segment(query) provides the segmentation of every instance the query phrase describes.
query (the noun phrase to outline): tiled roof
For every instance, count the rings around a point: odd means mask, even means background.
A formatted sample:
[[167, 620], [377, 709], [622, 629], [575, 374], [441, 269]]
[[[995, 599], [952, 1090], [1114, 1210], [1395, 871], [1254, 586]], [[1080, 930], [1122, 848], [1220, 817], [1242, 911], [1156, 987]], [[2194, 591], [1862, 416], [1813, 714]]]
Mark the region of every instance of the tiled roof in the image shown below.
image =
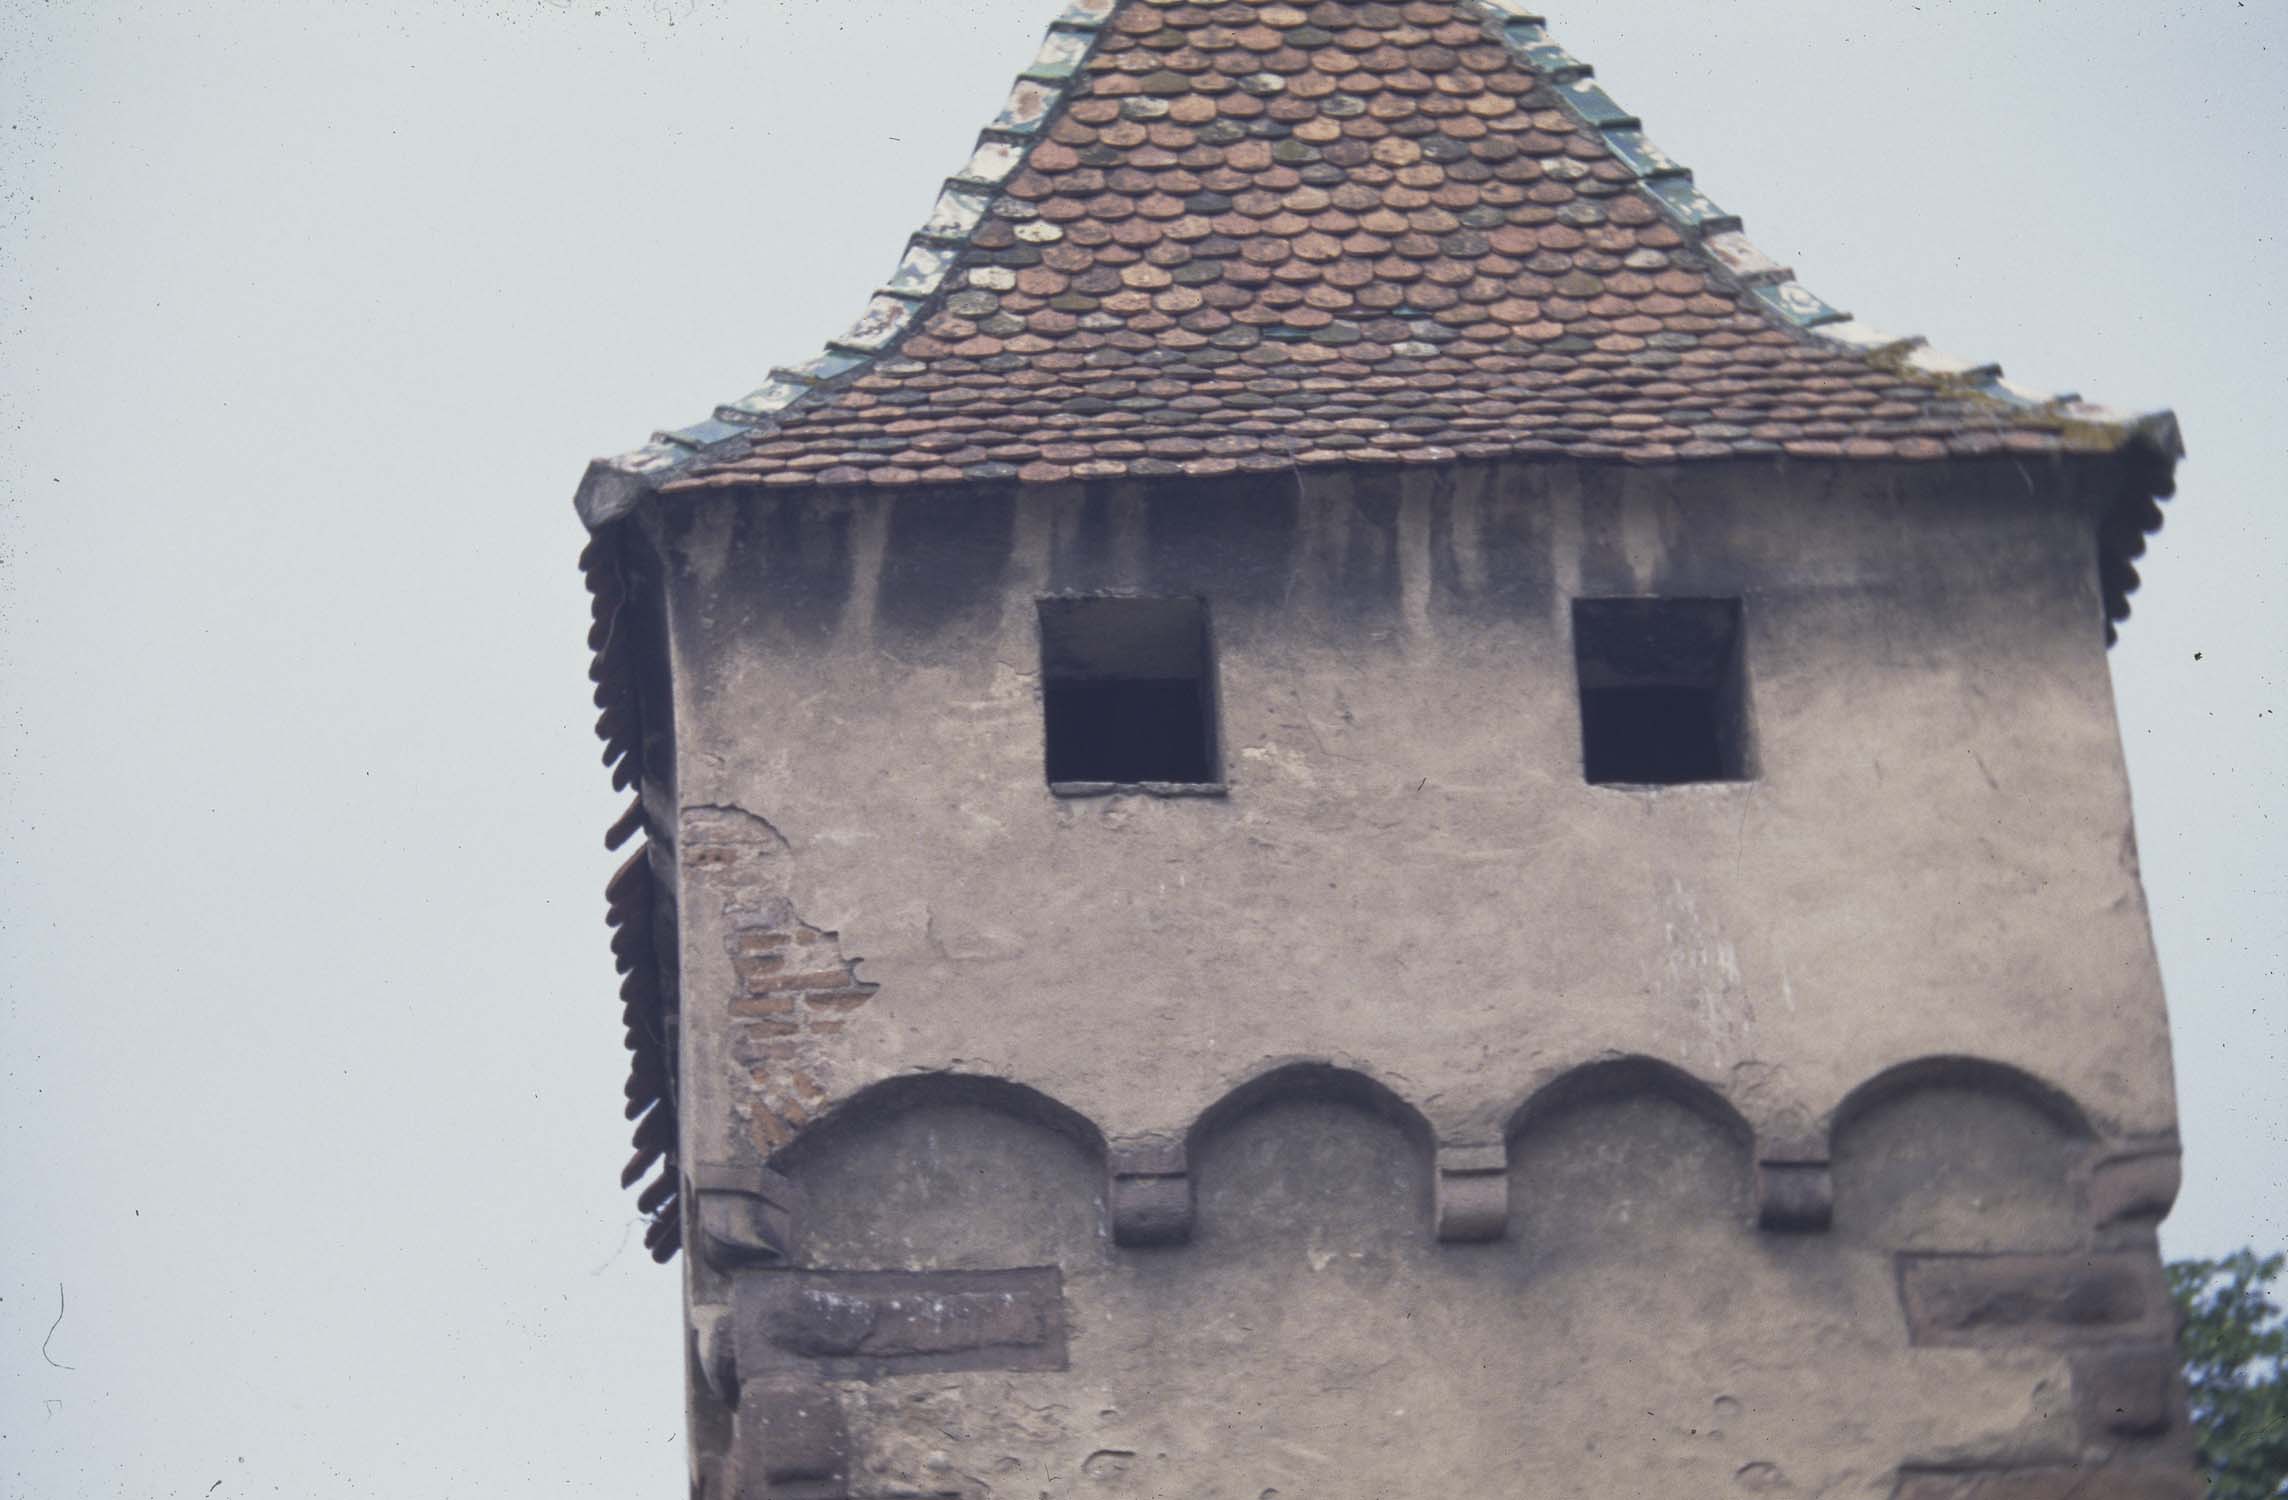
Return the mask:
[[1672, 461], [1756, 455], [1901, 460], [2117, 448], [2139, 439], [2175, 456], [2175, 425], [2016, 389], [1988, 367], [1876, 331], [1830, 306], [1762, 255], [1518, 1], [1075, 0], [860, 322], [825, 352], [695, 426], [604, 465], [597, 491], [754, 485], [886, 485], [1223, 473], [1322, 464], [1516, 457]]

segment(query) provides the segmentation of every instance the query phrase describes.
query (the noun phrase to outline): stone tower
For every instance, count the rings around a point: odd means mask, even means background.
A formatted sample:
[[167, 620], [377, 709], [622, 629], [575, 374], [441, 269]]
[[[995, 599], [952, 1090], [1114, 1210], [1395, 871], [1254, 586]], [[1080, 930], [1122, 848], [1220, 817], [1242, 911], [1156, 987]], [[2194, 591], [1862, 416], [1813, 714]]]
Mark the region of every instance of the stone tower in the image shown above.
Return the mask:
[[2188, 1445], [2154, 1233], [2178, 1179], [2170, 1057], [2104, 653], [2180, 451], [2174, 422], [2035, 393], [1842, 314], [1768, 260], [1516, 0], [1073, 0], [864, 315], [840, 340], [701, 422], [591, 469], [580, 492], [606, 758], [634, 799], [609, 841], [636, 847], [609, 890], [633, 1059], [628, 1095], [655, 1254], [685, 1253], [693, 1493], [703, 1496], [1363, 1500], [1780, 1495], [2018, 1500], [2189, 1495]]

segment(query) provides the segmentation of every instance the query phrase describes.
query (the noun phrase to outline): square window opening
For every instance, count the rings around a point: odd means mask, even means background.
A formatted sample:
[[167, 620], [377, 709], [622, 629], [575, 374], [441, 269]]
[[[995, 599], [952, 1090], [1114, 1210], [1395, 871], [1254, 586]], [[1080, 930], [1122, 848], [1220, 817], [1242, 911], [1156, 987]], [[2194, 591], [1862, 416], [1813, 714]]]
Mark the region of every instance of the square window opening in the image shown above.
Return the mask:
[[1576, 599], [1572, 611], [1586, 781], [1603, 785], [1668, 785], [1753, 779], [1739, 599]]
[[1214, 684], [1205, 604], [1197, 598], [1067, 597], [1039, 601], [1046, 738], [1046, 778], [1049, 783], [1211, 785], [1219, 783]]

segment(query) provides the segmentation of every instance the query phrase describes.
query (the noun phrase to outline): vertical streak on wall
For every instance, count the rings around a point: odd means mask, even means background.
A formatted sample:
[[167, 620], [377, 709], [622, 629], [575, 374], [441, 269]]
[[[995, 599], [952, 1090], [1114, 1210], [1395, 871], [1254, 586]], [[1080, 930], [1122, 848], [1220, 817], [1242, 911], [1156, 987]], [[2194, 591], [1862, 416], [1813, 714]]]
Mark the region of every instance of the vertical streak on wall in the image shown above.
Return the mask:
[[1431, 645], [1429, 609], [1432, 580], [1431, 559], [1431, 514], [1434, 490], [1450, 491], [1451, 485], [1435, 484], [1423, 475], [1408, 475], [1402, 485], [1398, 522], [1399, 577], [1402, 611], [1413, 649], [1425, 650]]
[[1461, 590], [1468, 596], [1482, 595], [1486, 587], [1486, 570], [1482, 542], [1483, 512], [1492, 483], [1492, 469], [1475, 467], [1458, 473], [1447, 471], [1444, 487], [1454, 566]]
[[1549, 507], [1551, 518], [1549, 568], [1555, 584], [1548, 601], [1551, 638], [1563, 642], [1571, 641], [1570, 600], [1581, 593], [1584, 547], [1583, 498], [1575, 469], [1552, 471], [1543, 481], [1540, 494], [1531, 493], [1531, 479], [1521, 470], [1510, 479], [1513, 502], [1526, 507], [1539, 502]]
[[888, 497], [871, 494], [854, 499], [851, 532], [851, 593], [844, 619], [844, 627], [861, 648], [871, 650], [874, 638], [874, 624], [886, 556], [891, 508], [896, 502]]

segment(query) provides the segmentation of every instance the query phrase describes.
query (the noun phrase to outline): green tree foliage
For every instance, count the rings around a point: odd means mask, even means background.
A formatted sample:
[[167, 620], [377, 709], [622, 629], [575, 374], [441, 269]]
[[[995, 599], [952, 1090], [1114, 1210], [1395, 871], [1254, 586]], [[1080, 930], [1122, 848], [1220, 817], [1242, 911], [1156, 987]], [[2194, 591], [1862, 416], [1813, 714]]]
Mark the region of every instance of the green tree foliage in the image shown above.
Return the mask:
[[2190, 1260], [2169, 1265], [2168, 1276], [2181, 1319], [2181, 1344], [2194, 1426], [2209, 1500], [2288, 1500], [2288, 1323], [2268, 1293], [2288, 1256], [2260, 1257], [2246, 1248], [2220, 1260]]

